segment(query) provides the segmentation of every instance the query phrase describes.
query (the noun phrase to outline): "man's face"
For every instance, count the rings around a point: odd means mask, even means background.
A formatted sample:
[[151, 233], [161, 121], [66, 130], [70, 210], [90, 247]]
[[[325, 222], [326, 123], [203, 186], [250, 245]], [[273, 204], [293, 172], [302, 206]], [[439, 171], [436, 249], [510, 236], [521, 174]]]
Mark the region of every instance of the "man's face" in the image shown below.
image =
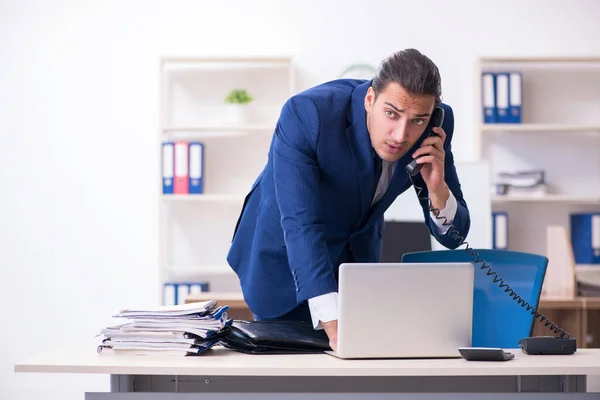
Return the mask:
[[375, 92], [369, 87], [365, 100], [365, 108], [367, 112], [367, 127], [373, 148], [382, 159], [388, 161], [397, 161], [407, 153], [421, 136], [428, 124], [435, 105], [435, 97], [431, 95], [409, 95], [398, 83], [392, 82], [375, 98]]

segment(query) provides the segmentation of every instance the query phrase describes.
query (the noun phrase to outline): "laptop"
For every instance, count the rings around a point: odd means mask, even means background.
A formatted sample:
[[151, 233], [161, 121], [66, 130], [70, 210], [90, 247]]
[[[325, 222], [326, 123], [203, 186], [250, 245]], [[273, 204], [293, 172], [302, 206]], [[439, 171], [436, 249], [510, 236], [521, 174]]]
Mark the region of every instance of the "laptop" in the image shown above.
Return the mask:
[[339, 303], [337, 352], [326, 352], [342, 359], [365, 358], [461, 358], [458, 347], [471, 347], [474, 286], [474, 265], [470, 263], [346, 263], [339, 266]]

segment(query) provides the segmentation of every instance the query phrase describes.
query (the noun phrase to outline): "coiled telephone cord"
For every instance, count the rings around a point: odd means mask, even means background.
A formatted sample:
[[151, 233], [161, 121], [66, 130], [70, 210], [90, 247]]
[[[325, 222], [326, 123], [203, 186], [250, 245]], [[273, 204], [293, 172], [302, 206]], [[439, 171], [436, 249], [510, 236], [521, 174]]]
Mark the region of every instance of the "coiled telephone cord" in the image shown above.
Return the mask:
[[534, 322], [538, 319], [547, 327], [562, 338], [571, 337], [566, 331], [559, 327], [536, 309], [514, 291], [490, 266], [486, 264], [485, 260], [481, 259], [479, 253], [469, 246], [468, 242], [466, 242], [458, 230], [454, 227], [452, 223], [449, 223], [446, 217], [439, 217], [440, 210], [432, 207], [432, 203], [430, 197], [422, 197], [423, 188], [417, 185], [413, 180], [413, 176], [409, 173], [407, 173], [411, 182], [417, 191], [417, 196], [420, 201], [427, 201], [429, 210], [434, 213], [435, 219], [442, 220], [442, 225], [449, 228], [448, 233], [453, 239], [459, 241], [459, 246], [466, 245], [464, 250], [470, 253], [471, 257], [475, 257], [474, 265], [481, 264], [480, 269], [486, 271], [486, 275], [492, 276], [493, 281], [524, 309], [534, 316]]

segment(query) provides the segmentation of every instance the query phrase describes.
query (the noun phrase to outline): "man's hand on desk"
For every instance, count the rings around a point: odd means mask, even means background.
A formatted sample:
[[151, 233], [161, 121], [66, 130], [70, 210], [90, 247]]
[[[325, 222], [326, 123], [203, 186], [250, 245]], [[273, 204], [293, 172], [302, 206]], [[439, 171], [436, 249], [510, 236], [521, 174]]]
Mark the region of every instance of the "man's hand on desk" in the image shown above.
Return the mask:
[[327, 322], [322, 322], [321, 320], [321, 325], [322, 325], [330, 341], [330, 347], [331, 347], [333, 351], [337, 351], [338, 324], [338, 320], [334, 320]]

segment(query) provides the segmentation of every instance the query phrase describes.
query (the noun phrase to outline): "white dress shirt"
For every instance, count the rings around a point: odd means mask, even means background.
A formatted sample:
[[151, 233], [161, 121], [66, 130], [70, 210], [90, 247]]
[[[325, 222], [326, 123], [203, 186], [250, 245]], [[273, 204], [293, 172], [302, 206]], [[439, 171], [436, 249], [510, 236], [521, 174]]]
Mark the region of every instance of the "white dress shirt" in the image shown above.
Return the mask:
[[[331, 292], [309, 299], [308, 301], [313, 325], [315, 329], [323, 329], [319, 321], [326, 322], [338, 319], [338, 292]], [[452, 223], [457, 211], [457, 202], [452, 192], [450, 190], [448, 199], [444, 208], [440, 210], [438, 217], [443, 219], [436, 219], [434, 213], [430, 211], [434, 223], [441, 234], [445, 234], [448, 230], [450, 226], [443, 226], [444, 216], [448, 223]], [[383, 160], [381, 174], [372, 203], [372, 205], [381, 199], [385, 193], [391, 180], [395, 163]]]

